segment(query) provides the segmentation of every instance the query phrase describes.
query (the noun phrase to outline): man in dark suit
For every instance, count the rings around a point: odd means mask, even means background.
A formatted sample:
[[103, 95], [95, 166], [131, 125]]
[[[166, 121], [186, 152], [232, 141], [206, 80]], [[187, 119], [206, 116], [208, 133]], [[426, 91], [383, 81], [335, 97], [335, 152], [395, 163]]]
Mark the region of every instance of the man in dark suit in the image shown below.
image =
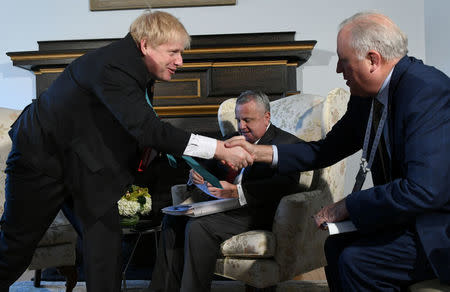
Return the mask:
[[[60, 75], [45, 93], [31, 103], [12, 126], [10, 133], [13, 145], [7, 161], [6, 198], [5, 209], [1, 222], [0, 247], [0, 291], [6, 291], [27, 267], [37, 244], [66, 199], [72, 200], [76, 217], [80, 221], [83, 235], [85, 269], [88, 291], [120, 291], [121, 233], [117, 202], [133, 181], [137, 170], [146, 168], [149, 158], [157, 150], [178, 156], [187, 155], [205, 158], [214, 157], [225, 160], [236, 167], [247, 166], [247, 161], [252, 163], [250, 155], [242, 150], [232, 153], [223, 147], [223, 142], [185, 132], [159, 120], [150, 104], [152, 87], [155, 80], [168, 81], [183, 62], [181, 54], [190, 42], [190, 37], [181, 23], [172, 15], [162, 12], [141, 14], [131, 25], [129, 34], [121, 40], [99, 49], [88, 53], [72, 62]], [[147, 155], [139, 164], [143, 152]]]
[[[255, 154], [255, 161], [276, 162], [280, 173], [309, 170], [331, 165], [363, 148], [364, 158], [360, 173], [371, 171], [375, 187], [360, 191], [363, 179], [358, 178], [353, 191], [345, 199], [325, 207], [316, 214], [315, 219], [319, 227], [325, 222], [337, 222], [349, 218], [359, 230], [355, 233], [346, 233], [329, 237], [324, 247], [328, 264], [326, 268], [328, 282], [332, 291], [399, 291], [417, 281], [438, 277], [443, 282], [450, 283], [450, 167], [450, 139], [450, 113], [449, 109], [450, 79], [437, 69], [424, 65], [421, 61], [407, 55], [407, 38], [391, 20], [383, 15], [371, 13], [359, 13], [343, 22], [337, 40], [338, 65], [337, 72], [342, 73], [351, 91], [347, 112], [324, 139], [316, 142], [270, 147], [247, 145], [247, 150]], [[227, 146], [245, 144], [240, 141], [231, 143]], [[381, 115], [376, 114], [376, 107], [381, 108]], [[371, 155], [375, 158], [371, 167]], [[379, 139], [378, 147], [374, 144]]]
[[[298, 189], [299, 173], [295, 172], [285, 175], [278, 174], [275, 169], [266, 164], [256, 163], [246, 168], [231, 182], [225, 180], [228, 172], [223, 165], [216, 161], [210, 160], [207, 168], [218, 177], [223, 189], [215, 188], [209, 184], [208, 191], [215, 196], [225, 198], [238, 198], [242, 207], [228, 211], [195, 218], [166, 215], [163, 220], [159, 251], [152, 276], [151, 287], [154, 291], [189, 291], [193, 292], [210, 291], [216, 260], [220, 253], [220, 244], [234, 235], [253, 229], [262, 229], [271, 230], [274, 215], [279, 202], [283, 196], [294, 192]], [[301, 141], [296, 137], [270, 124], [270, 106], [268, 97], [264, 94], [251, 91], [246, 91], [237, 98], [235, 113], [238, 124], [238, 131], [248, 142], [266, 145], [276, 143], [295, 143]], [[191, 178], [195, 184], [203, 184], [204, 180], [199, 174], [191, 169]]]

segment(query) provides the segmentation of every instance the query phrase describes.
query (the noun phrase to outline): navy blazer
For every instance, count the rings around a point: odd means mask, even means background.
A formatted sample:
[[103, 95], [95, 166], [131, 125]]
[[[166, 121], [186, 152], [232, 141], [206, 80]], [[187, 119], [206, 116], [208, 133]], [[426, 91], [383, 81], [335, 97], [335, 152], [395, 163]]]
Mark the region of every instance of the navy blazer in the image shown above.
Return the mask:
[[145, 91], [153, 82], [143, 61], [141, 52], [129, 33], [125, 38], [111, 44], [88, 53], [73, 61], [65, 69], [45, 92], [26, 109], [14, 124], [10, 132], [14, 150], [22, 160], [33, 168], [50, 176], [63, 179], [68, 192], [72, 197], [79, 216], [85, 225], [89, 225], [113, 206], [125, 192], [134, 179], [143, 148], [149, 146], [161, 151], [181, 156], [188, 142], [190, 134], [161, 121], [147, 103], [145, 97]]
[[[428, 258], [436, 274], [442, 281], [450, 282], [450, 190], [449, 186], [450, 168], [450, 112], [449, 108], [450, 88], [450, 78], [433, 67], [424, 65], [421, 61], [405, 55], [396, 65], [391, 78], [389, 90], [388, 125], [391, 157], [390, 162], [390, 178], [384, 180], [378, 163], [373, 163], [372, 172], [375, 187], [347, 195], [346, 205], [353, 223], [363, 232], [368, 231], [387, 232], [392, 228], [406, 228], [414, 225]], [[331, 165], [361, 149], [369, 112], [371, 99], [352, 96], [348, 104], [347, 112], [322, 141], [308, 143], [301, 143], [294, 145], [279, 145], [279, 171], [284, 173], [296, 170], [308, 170]]]

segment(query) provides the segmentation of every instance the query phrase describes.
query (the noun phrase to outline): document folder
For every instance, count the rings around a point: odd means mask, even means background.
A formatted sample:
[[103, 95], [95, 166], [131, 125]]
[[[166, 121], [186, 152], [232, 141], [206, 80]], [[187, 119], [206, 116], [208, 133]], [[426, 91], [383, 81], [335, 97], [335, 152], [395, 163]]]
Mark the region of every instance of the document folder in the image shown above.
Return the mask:
[[167, 207], [162, 209], [162, 213], [178, 216], [183, 215], [193, 217], [198, 217], [216, 213], [238, 208], [240, 207], [239, 199], [235, 198], [229, 198], [227, 199], [211, 200], [193, 203], [184, 205], [184, 204], [172, 206]]

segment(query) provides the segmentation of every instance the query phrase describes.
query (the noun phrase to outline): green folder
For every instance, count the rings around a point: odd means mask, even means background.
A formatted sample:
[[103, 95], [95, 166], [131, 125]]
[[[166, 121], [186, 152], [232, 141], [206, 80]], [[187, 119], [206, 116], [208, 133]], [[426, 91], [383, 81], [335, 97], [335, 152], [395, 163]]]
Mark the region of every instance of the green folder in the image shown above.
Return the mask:
[[204, 178], [204, 180], [209, 182], [213, 186], [218, 188], [223, 189], [222, 185], [221, 185], [219, 180], [202, 166], [193, 158], [189, 156], [182, 156], [182, 157], [186, 162], [187, 164]]

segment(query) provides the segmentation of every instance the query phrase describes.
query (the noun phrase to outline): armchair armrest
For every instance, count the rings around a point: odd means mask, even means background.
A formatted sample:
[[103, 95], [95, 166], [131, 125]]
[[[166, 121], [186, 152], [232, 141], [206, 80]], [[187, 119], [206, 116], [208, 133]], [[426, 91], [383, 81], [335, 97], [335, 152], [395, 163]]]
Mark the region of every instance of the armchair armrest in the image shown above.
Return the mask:
[[276, 240], [275, 261], [284, 268], [280, 270], [280, 280], [288, 280], [301, 273], [306, 272], [325, 265], [325, 258], [323, 250], [323, 245], [328, 233], [324, 231], [317, 229], [311, 217], [324, 206], [332, 202], [331, 193], [326, 189], [317, 189], [315, 190], [293, 194], [282, 198], [276, 212], [273, 225], [273, 232], [275, 235]]
[[272, 258], [274, 254], [275, 248], [275, 237], [273, 233], [269, 231], [261, 230], [252, 230], [233, 236], [221, 244], [221, 254], [226, 257], [253, 258]]
[[[185, 184], [176, 184], [178, 185], [173, 185], [171, 188], [172, 201], [173, 205], [178, 205], [184, 203], [190, 196], [190, 194], [188, 190], [187, 189], [187, 185]], [[189, 201], [185, 203], [190, 203]]]
[[197, 202], [203, 201], [209, 196], [204, 194], [201, 190], [195, 187], [191, 188], [190, 190], [186, 184], [179, 184], [171, 186], [171, 190], [172, 200], [173, 205], [185, 204], [189, 204]]

